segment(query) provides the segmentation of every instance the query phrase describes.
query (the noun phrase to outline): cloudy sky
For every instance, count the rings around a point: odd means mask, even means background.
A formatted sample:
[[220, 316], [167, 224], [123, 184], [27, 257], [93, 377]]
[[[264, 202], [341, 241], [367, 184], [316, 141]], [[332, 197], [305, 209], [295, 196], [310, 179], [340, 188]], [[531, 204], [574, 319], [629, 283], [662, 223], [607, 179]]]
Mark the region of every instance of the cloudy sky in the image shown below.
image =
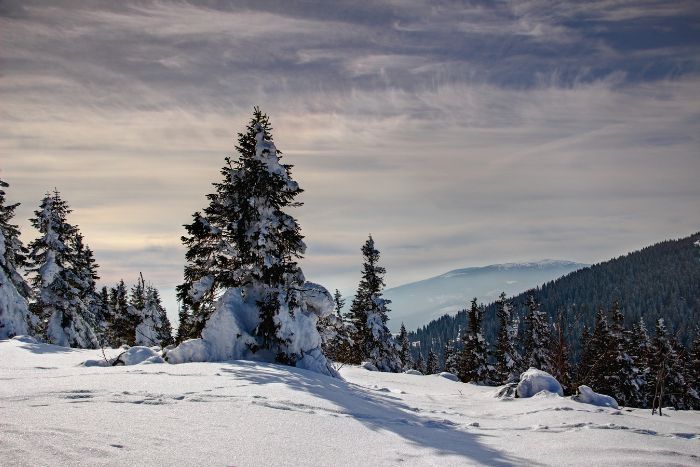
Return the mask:
[[700, 12], [696, 1], [448, 2], [414, 0], [325, 2], [263, 1], [246, 2], [0, 1], [0, 176], [10, 183], [9, 199], [23, 202], [17, 214], [26, 241], [35, 236], [27, 221], [47, 190], [57, 187], [74, 209], [71, 220], [79, 225], [97, 256], [104, 282], [134, 281], [139, 271], [164, 290], [169, 308], [175, 313], [171, 290], [181, 279], [184, 252], [178, 240], [193, 211], [201, 209], [226, 155], [233, 154], [235, 138], [257, 104], [272, 117], [275, 140], [305, 192], [297, 213], [309, 248], [302, 264], [307, 278], [351, 294], [359, 277], [361, 245], [371, 231], [382, 253], [389, 287], [459, 267], [545, 258], [595, 262], [665, 239], [700, 231]]

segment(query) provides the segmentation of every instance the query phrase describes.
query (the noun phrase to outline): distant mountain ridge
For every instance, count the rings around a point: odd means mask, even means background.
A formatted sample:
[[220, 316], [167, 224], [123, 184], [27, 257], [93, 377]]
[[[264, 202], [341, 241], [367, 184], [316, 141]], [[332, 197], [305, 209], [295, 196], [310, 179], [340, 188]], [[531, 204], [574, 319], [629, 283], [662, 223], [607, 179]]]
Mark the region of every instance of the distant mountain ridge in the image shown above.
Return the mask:
[[[574, 353], [578, 350], [580, 334], [584, 324], [591, 326], [596, 312], [601, 308], [608, 309], [616, 299], [620, 302], [627, 324], [643, 319], [649, 332], [653, 335], [654, 323], [658, 318], [664, 318], [668, 327], [684, 345], [688, 345], [700, 321], [700, 232], [681, 239], [664, 241], [610, 260], [571, 272], [555, 280], [547, 281], [534, 290], [542, 310], [552, 317], [561, 309], [573, 338], [571, 344]], [[466, 325], [466, 313], [460, 312], [455, 315], [442, 316], [411, 333], [410, 340], [421, 342], [421, 348], [424, 353], [431, 347], [440, 351], [445, 341], [455, 338]], [[485, 308], [484, 321], [485, 337], [493, 342], [496, 332], [496, 307], [492, 300]], [[509, 298], [517, 313], [523, 316], [528, 293], [524, 292]]]
[[518, 293], [588, 265], [570, 261], [546, 259], [542, 260], [518, 263], [507, 263], [456, 269], [434, 277], [388, 289], [384, 292], [385, 297], [392, 300], [389, 325], [393, 331], [397, 331], [403, 321], [407, 329], [415, 329], [445, 314], [454, 313], [465, 308], [470, 300], [475, 297], [479, 300], [487, 303], [493, 301], [503, 291], [510, 295]]

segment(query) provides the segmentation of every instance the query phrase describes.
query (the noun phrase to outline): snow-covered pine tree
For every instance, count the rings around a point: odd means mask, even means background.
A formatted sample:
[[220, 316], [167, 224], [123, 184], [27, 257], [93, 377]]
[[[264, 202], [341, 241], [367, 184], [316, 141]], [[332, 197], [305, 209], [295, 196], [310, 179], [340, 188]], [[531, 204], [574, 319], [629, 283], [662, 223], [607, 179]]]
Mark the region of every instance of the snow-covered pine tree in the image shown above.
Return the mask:
[[281, 155], [273, 142], [268, 117], [255, 107], [252, 118], [245, 131], [238, 134], [237, 159], [227, 158], [227, 165], [222, 169], [223, 181], [214, 184], [216, 192], [208, 197], [210, 204], [194, 217], [194, 223], [187, 228], [189, 236], [183, 238], [187, 251], [184, 283], [177, 288], [182, 312], [186, 314], [185, 326], [179, 332], [180, 339], [195, 337], [194, 341], [186, 341], [168, 354], [171, 361], [191, 361], [195, 351], [198, 359], [238, 358], [247, 353], [257, 353], [259, 358], [308, 367], [327, 374], [336, 374], [328, 365], [321, 349], [322, 340], [317, 331], [317, 321], [332, 311], [332, 297], [321, 285], [307, 283], [297, 262], [305, 250], [300, 227], [295, 218], [286, 212], [290, 208], [302, 205], [294, 199], [303, 191], [291, 176], [291, 166], [281, 163]]
[[96, 336], [101, 347], [109, 346], [112, 340], [110, 337], [110, 324], [113, 319], [113, 314], [110, 306], [109, 289], [104, 285], [97, 295], [95, 309], [95, 326]]
[[577, 388], [581, 385], [587, 384], [589, 375], [593, 361], [592, 337], [590, 332], [588, 326], [584, 324], [581, 336], [581, 351], [575, 370], [575, 381], [572, 385], [573, 388]]
[[335, 289], [334, 296], [333, 294], [334, 305], [334, 309], [335, 313], [338, 317], [342, 319], [342, 310], [344, 307], [346, 302], [341, 293], [338, 289]]
[[459, 354], [455, 350], [450, 340], [444, 344], [443, 352], [444, 368], [445, 371], [456, 375], [458, 367], [458, 358]]
[[652, 409], [663, 407], [670, 405], [677, 409], [687, 409], [685, 400], [688, 388], [681, 362], [678, 354], [672, 343], [663, 318], [659, 318], [656, 323], [655, 335], [652, 341], [652, 354], [650, 358], [651, 367], [650, 376], [650, 386], [652, 390]]
[[[700, 395], [700, 327], [697, 327], [695, 337], [691, 345], [689, 353], [689, 372], [690, 378], [689, 382], [692, 390], [694, 390], [696, 394]], [[700, 409], [700, 403], [696, 403], [693, 408], [696, 410]]]
[[77, 228], [67, 222], [67, 215], [72, 211], [60, 196], [58, 190], [46, 195], [31, 221], [32, 225], [39, 230], [41, 236], [30, 243], [29, 269], [34, 275], [32, 282], [36, 302], [31, 304], [31, 308], [42, 321], [42, 333], [49, 342], [61, 346], [85, 348], [96, 348], [98, 344], [93, 328], [93, 324], [90, 313], [81, 297], [82, 281], [75, 269], [76, 258], [73, 242], [78, 232]]
[[502, 292], [497, 301], [497, 311], [498, 327], [497, 342], [495, 352], [494, 382], [501, 384], [517, 381], [519, 379], [521, 367], [520, 356], [516, 348], [516, 344], [515, 339], [517, 335], [517, 329], [512, 314], [512, 307], [506, 296], [505, 292]]
[[130, 306], [126, 285], [122, 279], [110, 290], [110, 306], [112, 314], [112, 320], [109, 327], [109, 333], [112, 340], [109, 344], [113, 347], [118, 347], [122, 345], [127, 345], [131, 346], [135, 345], [135, 330], [139, 320], [134, 308]]
[[361, 249], [364, 259], [362, 277], [348, 314], [349, 321], [357, 328], [352, 340], [355, 342], [355, 350], [362, 358], [371, 361], [380, 371], [397, 372], [403, 368], [396, 343], [386, 325], [388, 318], [388, 310], [387, 305], [391, 302], [381, 297], [384, 286], [383, 276], [386, 269], [378, 265], [380, 253], [375, 247], [374, 241], [371, 234]]
[[28, 301], [32, 290], [17, 270], [26, 266], [26, 257], [27, 251], [20, 239], [20, 232], [18, 226], [11, 223], [15, 210], [19, 204], [6, 204], [4, 188], [10, 186], [0, 179], [0, 340], [20, 335], [30, 334], [39, 323], [38, 319], [29, 310]]
[[143, 307], [140, 311], [140, 321], [135, 330], [135, 341], [136, 345], [140, 345], [151, 346], [155, 345], [164, 347], [173, 343], [172, 328], [165, 309], [162, 304], [159, 292], [153, 285], [146, 285], [141, 275], [140, 277], [143, 290]]
[[601, 307], [596, 314], [594, 324], [593, 331], [590, 337], [587, 349], [590, 360], [586, 369], [584, 378], [581, 383], [589, 386], [595, 391], [605, 394], [611, 394], [612, 390], [608, 377], [611, 373], [610, 352], [609, 348], [610, 338], [610, 330], [605, 312]]
[[490, 368], [487, 362], [488, 356], [488, 347], [482, 333], [483, 308], [477, 304], [477, 299], [475, 298], [471, 301], [471, 306], [468, 312], [468, 327], [462, 339], [464, 346], [460, 355], [458, 366], [458, 376], [464, 382], [472, 382], [478, 384], [484, 384], [488, 383]]
[[640, 320], [632, 325], [632, 329], [629, 335], [629, 354], [631, 355], [636, 366], [639, 370], [637, 377], [640, 384], [639, 399], [635, 403], [635, 407], [648, 408], [654, 394], [650, 394], [649, 380], [650, 376], [650, 357], [652, 354], [652, 348], [650, 339], [644, 322], [641, 317]]
[[527, 312], [525, 318], [526, 330], [525, 328], [524, 362], [526, 367], [533, 367], [547, 372], [551, 372], [551, 365], [549, 359], [549, 353], [551, 336], [549, 324], [547, 316], [544, 312], [540, 311], [540, 307], [533, 292], [528, 295]]
[[78, 290], [78, 294], [85, 307], [86, 313], [86, 317], [97, 337], [102, 331], [99, 327], [99, 319], [98, 321], [99, 309], [98, 294], [96, 288], [96, 281], [100, 279], [97, 271], [98, 267], [92, 251], [84, 242], [84, 236], [76, 229], [76, 233], [71, 239], [72, 247], [74, 252], [73, 256], [72, 267], [77, 277], [75, 286]]
[[427, 361], [426, 366], [426, 374], [430, 375], [438, 373], [440, 370], [440, 368], [437, 354], [431, 349], [429, 352]]
[[195, 335], [193, 323], [193, 315], [187, 303], [179, 299], [178, 304], [179, 308], [178, 313], [178, 326], [175, 341], [178, 345], [186, 340], [191, 338]]
[[411, 369], [413, 366], [413, 362], [411, 352], [411, 346], [408, 337], [406, 329], [404, 323], [402, 322], [398, 338], [398, 342], [400, 346], [400, 352], [399, 356], [402, 366], [403, 370]]
[[418, 357], [414, 364], [414, 369], [424, 374], [426, 374], [426, 362], [424, 357], [423, 356], [422, 352], [419, 352]]
[[551, 366], [551, 373], [563, 387], [565, 393], [573, 392], [571, 375], [569, 359], [569, 350], [567, 342], [565, 321], [561, 311], [557, 314], [557, 318], [554, 327], [554, 334], [551, 340], [549, 361]]
[[640, 372], [633, 358], [629, 352], [632, 343], [628, 341], [629, 336], [624, 327], [624, 317], [619, 303], [615, 301], [610, 311], [611, 323], [608, 344], [607, 366], [610, 370], [607, 376], [608, 386], [611, 390], [608, 394], [615, 398], [619, 405], [637, 406], [642, 399], [641, 393], [644, 382], [640, 377]]

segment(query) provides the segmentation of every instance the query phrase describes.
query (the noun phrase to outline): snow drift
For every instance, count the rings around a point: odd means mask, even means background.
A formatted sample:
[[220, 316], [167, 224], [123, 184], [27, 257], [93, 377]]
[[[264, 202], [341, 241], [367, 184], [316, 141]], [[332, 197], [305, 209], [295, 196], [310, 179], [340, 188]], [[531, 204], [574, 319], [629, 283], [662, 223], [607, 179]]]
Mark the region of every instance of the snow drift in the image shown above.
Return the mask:
[[585, 385], [578, 386], [578, 394], [571, 398], [574, 400], [580, 402], [603, 407], [608, 407], [616, 409], [619, 408], [616, 400], [612, 397], [594, 392], [591, 388]]

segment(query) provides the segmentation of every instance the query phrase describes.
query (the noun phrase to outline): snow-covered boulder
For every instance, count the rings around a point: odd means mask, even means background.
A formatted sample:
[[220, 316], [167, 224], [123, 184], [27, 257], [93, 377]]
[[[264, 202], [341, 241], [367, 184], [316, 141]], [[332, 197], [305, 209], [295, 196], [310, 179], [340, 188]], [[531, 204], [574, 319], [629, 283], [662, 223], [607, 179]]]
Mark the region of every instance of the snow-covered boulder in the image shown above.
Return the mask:
[[404, 374], [413, 375], [423, 375], [423, 373], [417, 370], [413, 369], [409, 369], [405, 371], [404, 370]]
[[608, 407], [618, 409], [618, 405], [616, 401], [613, 397], [594, 392], [591, 388], [585, 385], [578, 386], [578, 392], [572, 399], [579, 402], [604, 407]]
[[[262, 300], [264, 291], [251, 286], [243, 290], [239, 288], [228, 289], [218, 301], [216, 309], [207, 321], [201, 338], [188, 340], [166, 352], [166, 358], [169, 363], [177, 363], [236, 360], [241, 359], [274, 362], [276, 356], [269, 351], [259, 350], [255, 352], [250, 350], [259, 346], [254, 332], [259, 323], [259, 313], [258, 302]], [[300, 356], [294, 366], [332, 376], [339, 376], [321, 350], [321, 337], [317, 329], [318, 319], [333, 312], [334, 303], [332, 297], [325, 288], [317, 284], [306, 282], [301, 293], [301, 307], [290, 311], [283, 303], [275, 320], [279, 327], [279, 336], [288, 341], [286, 352]]]
[[142, 346], [134, 346], [125, 351], [116, 358], [112, 363], [113, 366], [120, 365], [126, 365], [126, 366], [144, 363], [165, 363], [159, 353], [148, 347]]
[[460, 381], [458, 377], [454, 374], [449, 372], [442, 372], [438, 374], [440, 375], [439, 376], [455, 382], [459, 382]]
[[540, 392], [545, 391], [563, 396], [563, 390], [559, 382], [550, 374], [544, 371], [535, 368], [531, 368], [521, 374], [519, 382], [517, 386], [517, 393], [518, 397], [523, 398], [531, 397]]

